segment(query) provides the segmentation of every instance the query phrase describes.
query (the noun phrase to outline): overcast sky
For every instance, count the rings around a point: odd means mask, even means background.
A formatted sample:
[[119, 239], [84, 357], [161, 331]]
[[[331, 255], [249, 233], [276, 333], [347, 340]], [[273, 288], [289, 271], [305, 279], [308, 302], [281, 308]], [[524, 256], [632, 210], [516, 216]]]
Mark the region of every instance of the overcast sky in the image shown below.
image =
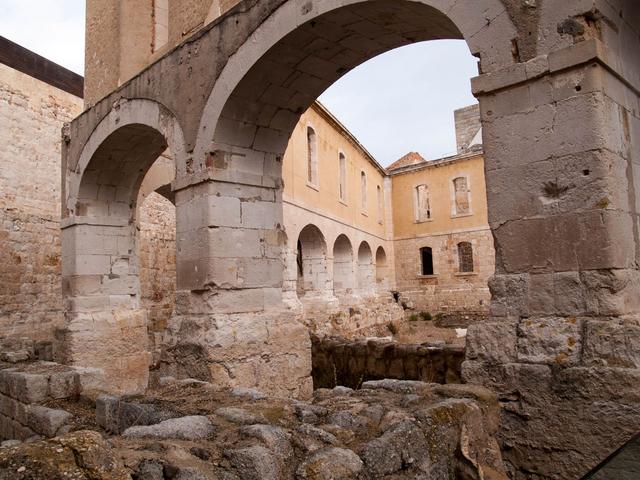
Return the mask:
[[[437, 158], [456, 152], [453, 110], [476, 102], [470, 92], [469, 79], [477, 74], [476, 58], [472, 57], [464, 41], [431, 41], [412, 45], [389, 52], [367, 62], [349, 73], [323, 94], [320, 99], [385, 167], [410, 151], [418, 151], [427, 159]], [[0, 0], [0, 34], [53, 61], [82, 75], [84, 68], [84, 0]]]

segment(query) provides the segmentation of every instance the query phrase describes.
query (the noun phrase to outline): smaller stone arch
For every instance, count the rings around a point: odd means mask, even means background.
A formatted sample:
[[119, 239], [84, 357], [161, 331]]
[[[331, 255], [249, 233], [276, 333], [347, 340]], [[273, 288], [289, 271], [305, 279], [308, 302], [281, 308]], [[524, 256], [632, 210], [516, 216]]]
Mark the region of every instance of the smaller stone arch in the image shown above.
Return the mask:
[[360, 244], [358, 251], [358, 287], [359, 291], [364, 293], [372, 291], [375, 283], [375, 266], [373, 260], [373, 256], [371, 248], [368, 242], [364, 241]]
[[389, 267], [386, 252], [382, 246], [380, 245], [376, 251], [376, 259], [375, 257], [376, 265], [376, 283], [379, 289], [384, 289], [388, 288], [389, 282]]
[[[64, 152], [67, 168], [65, 175], [65, 195], [63, 199], [63, 216], [84, 216], [85, 211], [78, 211], [78, 203], [83, 195], [93, 200], [92, 188], [106, 190], [109, 185], [119, 187], [116, 193], [123, 202], [134, 201], [142, 181], [148, 170], [158, 157], [168, 148], [174, 161], [177, 176], [184, 175], [186, 171], [187, 156], [183, 131], [175, 116], [164, 106], [152, 100], [140, 99], [123, 99], [116, 103], [91, 134], [75, 158], [72, 149]], [[102, 198], [97, 194], [94, 204], [105, 201], [103, 193]]]
[[333, 251], [333, 285], [335, 295], [342, 295], [352, 293], [355, 287], [355, 277], [353, 251], [352, 244], [346, 235], [340, 234], [335, 241]]
[[328, 289], [329, 278], [327, 264], [327, 246], [324, 235], [316, 225], [310, 224], [302, 229], [298, 237], [297, 244], [296, 262], [297, 264], [297, 291], [299, 298], [310, 296], [317, 296], [326, 293]]
[[[63, 361], [103, 369], [114, 391], [139, 392], [147, 387], [150, 354], [148, 347], [147, 314], [141, 306], [140, 267], [137, 243], [139, 239], [136, 226], [137, 209], [143, 179], [163, 152], [169, 151], [175, 163], [184, 166], [185, 154], [183, 134], [178, 122], [168, 109], [151, 100], [122, 100], [116, 103], [95, 129], [77, 154], [74, 145], [65, 146], [64, 153], [65, 176], [62, 233], [63, 256], [62, 261], [63, 293], [67, 299], [65, 344]], [[76, 348], [91, 338], [91, 348]]]

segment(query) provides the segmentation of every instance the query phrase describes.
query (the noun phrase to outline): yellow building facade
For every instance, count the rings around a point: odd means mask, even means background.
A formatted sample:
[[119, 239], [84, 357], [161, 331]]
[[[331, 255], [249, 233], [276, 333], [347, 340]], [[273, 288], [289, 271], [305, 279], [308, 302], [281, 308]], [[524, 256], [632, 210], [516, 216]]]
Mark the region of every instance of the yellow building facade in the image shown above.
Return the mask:
[[297, 275], [289, 275], [290, 289], [309, 313], [315, 305], [353, 305], [353, 300], [344, 303], [345, 293], [361, 298], [375, 292], [377, 298], [388, 298], [390, 292], [397, 292], [400, 304], [413, 311], [421, 311], [448, 318], [452, 324], [464, 324], [487, 314], [490, 296], [487, 284], [495, 268], [493, 241], [488, 224], [484, 164], [481, 146], [476, 143], [480, 126], [477, 108], [472, 107], [455, 112], [460, 154], [451, 157], [428, 161], [416, 153], [409, 154], [385, 169], [331, 113], [318, 102], [301, 116], [292, 136], [283, 160], [284, 200], [284, 219]]
[[[411, 165], [389, 170], [392, 180], [392, 202], [394, 217], [394, 239], [396, 286], [408, 306], [434, 314], [460, 316], [482, 316], [487, 315], [490, 297], [487, 284], [495, 269], [495, 255], [492, 236], [488, 225], [483, 156], [480, 151], [432, 161], [424, 161]], [[459, 318], [453, 318], [454, 323], [465, 322]]]

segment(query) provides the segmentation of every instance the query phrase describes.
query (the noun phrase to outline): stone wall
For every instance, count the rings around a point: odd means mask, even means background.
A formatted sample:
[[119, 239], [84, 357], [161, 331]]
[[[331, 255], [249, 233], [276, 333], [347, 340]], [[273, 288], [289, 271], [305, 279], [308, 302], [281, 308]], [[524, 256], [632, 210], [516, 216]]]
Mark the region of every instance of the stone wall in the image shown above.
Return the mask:
[[139, 214], [139, 230], [140, 274], [141, 302], [148, 315], [147, 319], [154, 364], [159, 358], [163, 334], [173, 313], [176, 298], [175, 237], [176, 228], [175, 223], [175, 208], [171, 202], [157, 193], [151, 193], [144, 201]]
[[27, 337], [33, 340], [51, 340], [55, 329], [62, 324], [62, 305], [60, 247], [60, 142], [62, 126], [81, 112], [83, 100], [0, 63], [0, 265], [0, 337]]
[[82, 393], [88, 394], [92, 390], [102, 387], [104, 378], [99, 370], [66, 367], [48, 362], [15, 365], [0, 365], [0, 440], [24, 440], [42, 437], [53, 437], [69, 432], [73, 415], [66, 411], [43, 405], [62, 400], [75, 399]]
[[472, 141], [481, 129], [480, 114], [479, 104], [475, 104], [455, 111], [454, 113], [456, 137], [457, 151], [458, 153], [462, 153], [468, 150]]
[[74, 414], [75, 431], [54, 439], [22, 444], [15, 442], [0, 449], [0, 478], [31, 479], [91, 478], [95, 480], [156, 479], [242, 479], [246, 480], [361, 479], [476, 479], [507, 480], [495, 437], [499, 415], [497, 398], [489, 391], [475, 386], [426, 384], [422, 382], [389, 380], [365, 382], [359, 391], [341, 387], [316, 391], [312, 401], [304, 402], [268, 396], [259, 391], [248, 389], [222, 390], [211, 384], [189, 380], [178, 381], [167, 379], [163, 387], [143, 396], [125, 397], [102, 396], [97, 399], [95, 410], [68, 402]]
[[417, 380], [429, 383], [461, 383], [461, 366], [465, 356], [465, 350], [461, 347], [399, 344], [395, 342], [377, 339], [351, 341], [343, 338], [333, 337], [320, 337], [312, 335], [312, 374], [315, 388], [333, 388], [338, 385], [356, 389], [365, 381], [386, 379]]
[[[459, 314], [480, 314], [485, 316], [489, 313], [490, 294], [487, 283], [494, 271], [494, 252], [491, 232], [487, 229], [472, 231], [419, 237], [395, 241], [397, 288], [401, 295], [401, 302], [411, 309], [428, 312], [433, 315], [454, 313]], [[459, 273], [458, 251], [457, 246], [459, 242], [471, 242], [473, 249], [474, 272], [470, 273]], [[420, 249], [424, 247], [432, 247], [434, 275], [421, 275], [421, 266]]]

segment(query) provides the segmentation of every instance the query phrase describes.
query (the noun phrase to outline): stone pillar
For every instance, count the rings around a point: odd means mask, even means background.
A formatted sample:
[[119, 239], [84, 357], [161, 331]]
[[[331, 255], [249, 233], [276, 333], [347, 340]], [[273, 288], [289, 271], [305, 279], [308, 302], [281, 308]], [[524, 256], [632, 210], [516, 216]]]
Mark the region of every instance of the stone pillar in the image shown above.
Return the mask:
[[473, 325], [468, 331], [467, 358], [462, 371], [467, 382], [484, 384], [499, 391], [503, 407], [501, 438], [506, 461], [518, 467], [512, 478], [578, 478], [640, 429], [640, 276], [638, 270], [639, 241], [637, 207], [640, 131], [638, 116], [638, 91], [625, 80], [620, 60], [594, 38], [533, 59], [505, 71], [479, 76], [472, 84], [480, 102], [484, 136], [488, 209], [496, 250], [496, 273], [490, 283], [492, 297], [490, 322]]
[[311, 395], [311, 346], [308, 332], [299, 321], [299, 309], [288, 309], [283, 302], [283, 273], [286, 236], [282, 226], [282, 183], [278, 174], [256, 178], [230, 169], [225, 174], [209, 169], [197, 177], [179, 178], [174, 184], [176, 196], [177, 250], [177, 302], [174, 316], [170, 323], [163, 368], [164, 373], [210, 381], [221, 386], [253, 387], [268, 393], [298, 397]]
[[65, 328], [59, 332], [59, 340], [56, 355], [58, 361], [76, 365], [103, 369], [107, 380], [106, 389], [119, 393], [140, 393], [147, 388], [150, 361], [145, 310], [140, 308], [139, 287], [134, 228], [127, 220], [120, 221], [116, 218], [102, 217], [70, 217], [62, 221], [62, 260], [63, 294], [65, 298]]

